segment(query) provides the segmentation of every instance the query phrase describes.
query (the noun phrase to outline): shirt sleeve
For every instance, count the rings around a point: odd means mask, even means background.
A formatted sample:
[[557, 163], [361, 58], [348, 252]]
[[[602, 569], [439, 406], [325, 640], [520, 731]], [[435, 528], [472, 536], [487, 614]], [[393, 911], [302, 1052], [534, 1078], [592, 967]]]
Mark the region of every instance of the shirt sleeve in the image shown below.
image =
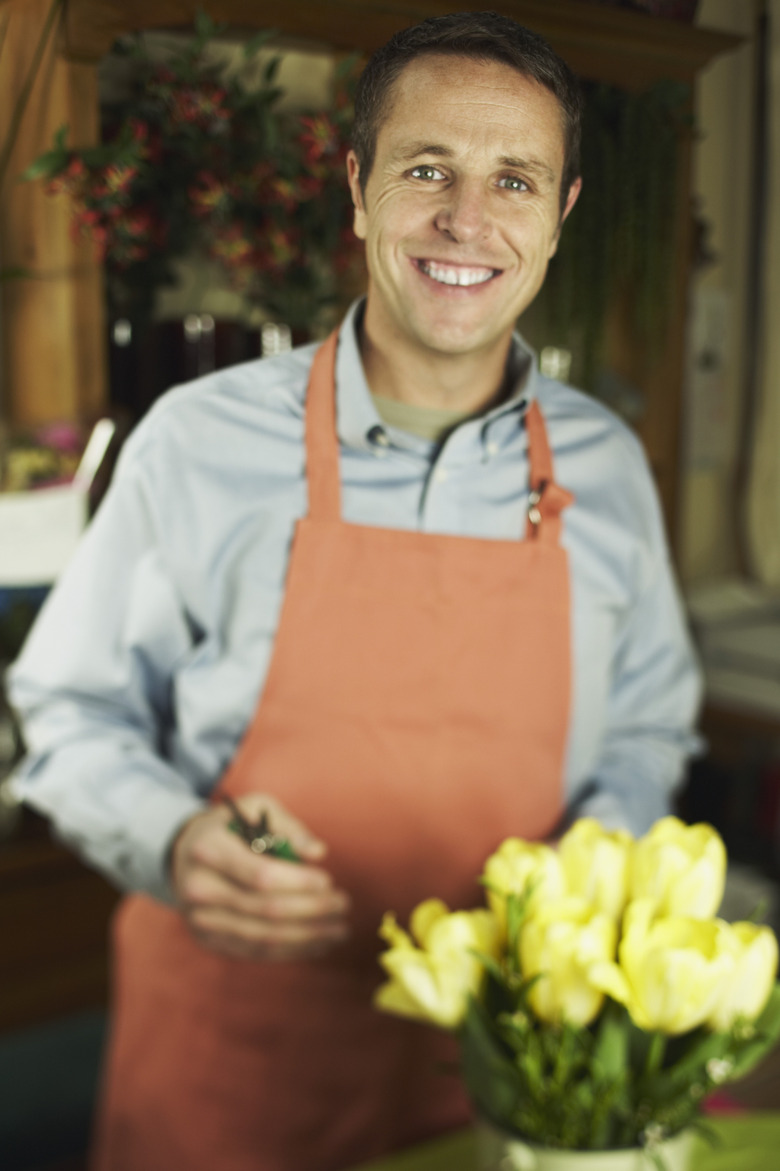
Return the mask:
[[177, 660], [192, 647], [192, 635], [166, 563], [149, 494], [133, 453], [137, 448], [132, 436], [121, 458], [112, 486], [59, 583], [49, 596], [18, 659], [9, 673], [10, 697], [22, 720], [28, 754], [14, 778], [14, 789], [25, 802], [51, 818], [56, 833], [117, 885], [167, 899], [171, 895], [166, 872], [166, 852], [179, 826], [203, 806], [203, 800], [165, 758], [166, 723], [171, 711], [171, 682]]
[[683, 778], [687, 759], [701, 748], [701, 741], [693, 731], [701, 700], [701, 677], [691, 641], [667, 545], [657, 493], [639, 446], [633, 466], [644, 482], [641, 486], [642, 507], [637, 524], [645, 533], [641, 573], [630, 605], [626, 607], [616, 630], [611, 656], [611, 673], [604, 727], [597, 761], [568, 817], [594, 816], [609, 828], [625, 828], [637, 836], [646, 832], [655, 820], [669, 813], [673, 794]]

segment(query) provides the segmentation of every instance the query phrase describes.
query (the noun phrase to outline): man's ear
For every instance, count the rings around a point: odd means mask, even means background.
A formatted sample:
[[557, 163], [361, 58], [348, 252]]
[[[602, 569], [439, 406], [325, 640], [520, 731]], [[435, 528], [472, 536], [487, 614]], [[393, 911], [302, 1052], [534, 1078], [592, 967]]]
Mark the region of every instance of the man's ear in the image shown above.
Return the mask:
[[347, 176], [354, 208], [353, 227], [356, 236], [363, 241], [366, 237], [366, 214], [364, 200], [360, 184], [360, 169], [358, 160], [354, 150], [349, 150], [347, 157]]
[[552, 247], [549, 255], [550, 259], [556, 252], [563, 224], [573, 208], [580, 194], [582, 187], [582, 180], [580, 176], [571, 184], [566, 200], [552, 244]]

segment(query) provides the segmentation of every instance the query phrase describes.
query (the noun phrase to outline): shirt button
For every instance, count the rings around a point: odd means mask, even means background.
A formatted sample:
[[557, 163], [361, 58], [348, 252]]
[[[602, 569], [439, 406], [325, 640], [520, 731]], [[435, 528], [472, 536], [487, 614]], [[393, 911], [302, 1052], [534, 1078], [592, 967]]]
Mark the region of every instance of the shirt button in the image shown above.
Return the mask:
[[389, 438], [383, 428], [376, 424], [369, 432], [369, 439], [373, 445], [383, 448], [387, 448], [390, 444]]
[[439, 483], [443, 482], [447, 480], [449, 474], [446, 468], [442, 467], [437, 467], [434, 473], [434, 480]]
[[497, 455], [499, 450], [499, 445], [495, 442], [492, 441], [487, 444], [486, 450], [488, 455], [492, 457]]

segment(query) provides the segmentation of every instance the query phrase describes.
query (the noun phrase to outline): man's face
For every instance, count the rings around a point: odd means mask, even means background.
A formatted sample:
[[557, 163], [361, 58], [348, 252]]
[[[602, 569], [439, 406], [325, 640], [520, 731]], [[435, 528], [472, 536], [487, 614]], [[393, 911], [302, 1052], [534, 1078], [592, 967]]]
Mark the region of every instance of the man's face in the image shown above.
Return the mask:
[[505, 64], [431, 54], [410, 62], [394, 85], [387, 116], [378, 132], [375, 160], [363, 198], [356, 157], [351, 153], [347, 164], [355, 209], [355, 232], [366, 244], [369, 285], [366, 328], [374, 342], [432, 355], [488, 354], [507, 345], [516, 320], [537, 294], [557, 245], [560, 227], [579, 193], [579, 180], [571, 189], [561, 216], [560, 187], [564, 156], [562, 116], [554, 94]]

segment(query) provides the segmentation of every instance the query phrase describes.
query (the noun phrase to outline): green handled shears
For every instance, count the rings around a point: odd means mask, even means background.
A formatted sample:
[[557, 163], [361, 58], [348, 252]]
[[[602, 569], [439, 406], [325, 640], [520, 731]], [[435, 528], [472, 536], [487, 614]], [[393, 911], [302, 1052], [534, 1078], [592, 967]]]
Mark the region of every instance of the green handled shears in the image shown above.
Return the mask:
[[251, 823], [241, 812], [230, 796], [224, 796], [223, 800], [234, 815], [227, 828], [240, 836], [254, 853], [293, 862], [301, 862], [300, 858], [290, 843], [288, 839], [274, 833], [271, 828], [267, 812], [263, 811], [258, 823]]

